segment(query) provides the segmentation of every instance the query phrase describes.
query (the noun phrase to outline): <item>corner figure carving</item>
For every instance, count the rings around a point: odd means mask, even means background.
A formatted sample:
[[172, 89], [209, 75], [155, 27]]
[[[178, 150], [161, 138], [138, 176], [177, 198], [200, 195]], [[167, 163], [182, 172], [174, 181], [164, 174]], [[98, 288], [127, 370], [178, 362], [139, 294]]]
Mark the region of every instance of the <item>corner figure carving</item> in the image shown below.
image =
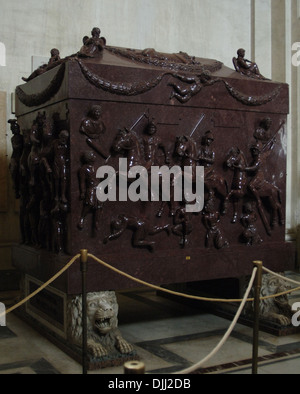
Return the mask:
[[81, 57], [95, 57], [100, 56], [102, 52], [106, 45], [106, 40], [104, 37], [100, 37], [101, 31], [98, 27], [94, 27], [91, 32], [92, 37], [86, 37], [88, 36], [83, 37], [83, 45], [78, 54]]
[[268, 78], [266, 78], [262, 75], [261, 74], [257, 65], [257, 64], [245, 58], [245, 50], [241, 48], [237, 51], [238, 58], [234, 57], [233, 59], [233, 63], [236, 70], [238, 72], [243, 75], [253, 78], [259, 79], [261, 80], [265, 80]]
[[22, 77], [22, 81], [23, 79], [26, 83], [27, 82], [33, 79], [49, 70], [54, 67], [60, 64], [61, 62], [59, 50], [55, 48], [52, 48], [50, 52], [51, 56], [48, 62], [48, 64], [44, 64], [42, 65], [33, 72], [28, 78]]
[[50, 58], [48, 63], [48, 67], [50, 67], [54, 65], [61, 60], [60, 55], [60, 53], [58, 49], [54, 48], [50, 51], [51, 57], [52, 58]]

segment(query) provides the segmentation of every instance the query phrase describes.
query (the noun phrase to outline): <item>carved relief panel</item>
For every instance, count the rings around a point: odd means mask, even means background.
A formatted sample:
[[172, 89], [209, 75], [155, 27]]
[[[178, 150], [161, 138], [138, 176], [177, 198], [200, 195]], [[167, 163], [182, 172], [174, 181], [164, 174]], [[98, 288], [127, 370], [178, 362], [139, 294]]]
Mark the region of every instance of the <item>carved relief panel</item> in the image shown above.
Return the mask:
[[[75, 237], [80, 242], [84, 237], [87, 245], [97, 243], [97, 249], [103, 253], [112, 253], [117, 245], [126, 251], [143, 246], [149, 251], [181, 248], [187, 244], [191, 247], [221, 249], [236, 245], [248, 245], [280, 239], [284, 231], [284, 196], [285, 184], [283, 167], [278, 168], [276, 164], [284, 154], [284, 118], [280, 115], [274, 115], [267, 131], [262, 126], [266, 120], [255, 113], [242, 113], [234, 111], [217, 111], [202, 109], [185, 108], [178, 112], [178, 107], [160, 108], [155, 106], [117, 103], [101, 103], [101, 125], [98, 129], [106, 132], [92, 141], [82, 130], [82, 123], [86, 121], [85, 114], [89, 112], [89, 106], [83, 110], [75, 101], [69, 105], [74, 114], [73, 124], [78, 126], [72, 137], [80, 142], [72, 145], [73, 162], [72, 177], [72, 205], [80, 198], [86, 213], [81, 216], [76, 212], [71, 214], [73, 226], [83, 231], [76, 233]], [[127, 201], [119, 201], [118, 176], [120, 158], [127, 158], [127, 171], [136, 166], [143, 166], [150, 172], [152, 166], [204, 166], [204, 177], [205, 203], [202, 212], [190, 214], [188, 219], [183, 213], [185, 202], [170, 201], [151, 201], [150, 184], [148, 199], [134, 202], [127, 196]], [[96, 197], [97, 187], [104, 178], [97, 178], [97, 168], [110, 165], [116, 172], [117, 201], [99, 202]], [[82, 184], [89, 186], [88, 198], [82, 195]], [[133, 181], [128, 180], [127, 193]], [[251, 230], [254, 236], [248, 240]], [[77, 170], [80, 181], [76, 175]]]
[[[13, 135], [22, 139], [22, 147], [15, 146], [11, 161], [11, 170], [16, 194], [21, 197], [21, 225], [23, 242], [47, 247], [51, 244], [57, 251], [73, 249], [72, 245], [59, 240], [64, 232], [71, 232], [74, 244], [85, 242], [87, 246], [97, 240], [99, 250], [114, 250], [108, 240], [118, 239], [118, 244], [126, 249], [143, 245], [153, 252], [156, 241], [160, 248], [178, 247], [178, 240], [175, 236], [181, 236], [180, 246], [184, 247], [189, 240], [189, 245], [218, 249], [241, 243], [241, 235], [251, 231], [263, 235], [246, 240], [247, 245], [277, 237], [284, 228], [284, 168], [276, 166], [277, 160], [285, 155], [284, 126], [283, 116], [278, 115], [262, 118], [253, 113], [242, 113], [231, 111], [215, 111], [203, 109], [196, 113], [193, 108], [186, 108], [179, 113], [177, 107], [161, 108], [155, 106], [118, 103], [83, 104], [71, 101], [68, 109], [72, 112], [71, 133], [62, 126], [68, 125], [57, 117], [41, 112], [21, 131]], [[97, 178], [97, 169], [102, 166], [111, 166], [118, 174], [120, 158], [127, 158], [127, 170], [136, 166], [143, 166], [150, 173], [151, 167], [204, 166], [204, 208], [201, 212], [190, 215], [184, 214], [184, 202], [175, 202], [171, 195], [169, 201], [152, 201], [151, 191], [145, 201], [131, 201], [127, 193], [126, 200], [101, 202], [97, 197], [97, 188], [102, 179]], [[19, 128], [16, 122], [11, 121], [12, 127]], [[70, 166], [70, 145], [73, 165]], [[131, 188], [128, 182], [126, 193]], [[164, 231], [165, 235], [154, 236]], [[52, 240], [47, 239], [52, 232]], [[66, 217], [69, 223], [66, 228]]]
[[[48, 109], [47, 111], [39, 111], [23, 118], [16, 120], [10, 120], [12, 130], [14, 134], [13, 139], [19, 143], [13, 143], [13, 151], [10, 164], [11, 175], [13, 180], [16, 198], [20, 200], [20, 224], [21, 240], [23, 244], [58, 252], [66, 251], [67, 215], [70, 210], [70, 195], [69, 191], [70, 171], [70, 159], [68, 122], [66, 118], [66, 112], [54, 112]], [[60, 118], [64, 115], [65, 119]]]

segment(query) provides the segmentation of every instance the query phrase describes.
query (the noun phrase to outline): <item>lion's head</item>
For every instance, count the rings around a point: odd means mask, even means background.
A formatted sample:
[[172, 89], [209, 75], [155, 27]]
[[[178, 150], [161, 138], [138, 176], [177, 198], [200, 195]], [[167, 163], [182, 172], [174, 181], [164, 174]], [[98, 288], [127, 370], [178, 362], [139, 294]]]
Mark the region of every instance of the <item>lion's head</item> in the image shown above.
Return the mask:
[[[278, 323], [285, 326], [291, 324], [292, 311], [289, 302], [287, 295], [280, 295], [282, 296], [273, 297], [265, 299], [261, 299], [260, 304], [260, 314], [263, 319], [274, 322]], [[279, 294], [286, 291], [290, 289], [285, 280], [271, 274], [264, 274], [262, 278], [261, 295], [260, 293], [261, 298], [274, 295]], [[244, 313], [253, 313], [253, 303], [249, 303]], [[251, 295], [253, 298], [253, 289]], [[280, 275], [284, 276], [283, 274]]]
[[[87, 293], [87, 324], [89, 336], [100, 335], [104, 335], [109, 333], [118, 327], [118, 305], [115, 293], [114, 291], [102, 291], [100, 292]], [[68, 304], [68, 316], [69, 320], [68, 324], [69, 330], [69, 334], [73, 339], [82, 337], [82, 296], [80, 295], [72, 298]]]
[[88, 319], [92, 322], [92, 326], [101, 334], [105, 334], [117, 327], [118, 323], [117, 319], [118, 311], [118, 306], [115, 294], [114, 292], [102, 292], [98, 293], [89, 293], [87, 299], [87, 311]]
[[[264, 274], [262, 280], [261, 297], [269, 296], [282, 293], [290, 289], [290, 286], [287, 285], [287, 282], [282, 279], [270, 274]], [[261, 300], [260, 306], [261, 314], [263, 315], [269, 312], [273, 312], [285, 314], [286, 310], [290, 311], [289, 304], [288, 295], [282, 295], [276, 297], [267, 299], [265, 300]]]

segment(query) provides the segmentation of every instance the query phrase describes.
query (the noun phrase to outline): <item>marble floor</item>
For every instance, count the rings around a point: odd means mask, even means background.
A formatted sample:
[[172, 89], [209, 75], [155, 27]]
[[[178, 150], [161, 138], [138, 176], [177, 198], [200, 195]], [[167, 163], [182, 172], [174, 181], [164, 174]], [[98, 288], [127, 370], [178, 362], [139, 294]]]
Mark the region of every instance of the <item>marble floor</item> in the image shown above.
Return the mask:
[[[232, 321], [199, 307], [158, 296], [154, 291], [142, 289], [121, 292], [117, 294], [120, 309], [119, 316], [119, 327], [125, 339], [133, 344], [140, 358], [145, 364], [147, 374], [171, 374], [193, 365], [204, 358], [217, 345]], [[7, 317], [6, 327], [0, 327], [0, 374], [82, 374], [82, 366], [75, 361], [53, 344], [17, 317], [14, 313], [9, 313]], [[260, 331], [259, 344], [259, 374], [300, 374], [300, 331], [291, 335], [281, 337]], [[252, 329], [239, 323], [235, 327], [233, 333], [220, 351], [199, 370], [198, 374], [251, 374], [252, 338]], [[123, 374], [123, 366], [87, 372], [91, 374]], [[0, 301], [9, 304], [13, 304], [13, 294], [0, 292]], [[290, 302], [300, 302], [300, 292], [290, 295]], [[294, 273], [289, 273], [295, 280], [300, 281], [300, 274]]]

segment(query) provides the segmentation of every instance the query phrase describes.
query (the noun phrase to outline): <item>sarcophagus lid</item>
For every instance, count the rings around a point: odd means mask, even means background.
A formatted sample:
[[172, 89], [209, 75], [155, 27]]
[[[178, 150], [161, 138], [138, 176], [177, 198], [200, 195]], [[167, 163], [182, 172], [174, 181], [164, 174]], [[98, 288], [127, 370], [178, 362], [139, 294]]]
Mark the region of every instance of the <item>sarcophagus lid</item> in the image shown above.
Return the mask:
[[288, 113], [288, 85], [267, 80], [260, 72], [257, 65], [244, 58], [245, 54], [243, 49], [238, 49], [237, 56], [232, 58], [234, 69], [228, 67], [218, 60], [195, 57], [183, 52], [170, 54], [159, 52], [152, 48], [142, 50], [107, 46], [106, 41], [102, 36], [100, 44], [95, 46], [85, 38], [83, 47], [76, 54], [60, 59], [57, 49], [51, 51], [52, 56], [48, 63], [33, 72], [28, 78], [22, 78], [29, 83], [17, 87], [17, 114], [22, 114], [30, 109], [44, 106], [54, 102], [70, 98], [125, 100], [130, 101], [142, 98], [144, 102], [148, 101], [163, 105], [180, 103], [195, 106], [203, 105], [214, 108], [245, 108], [257, 110], [258, 107], [277, 112]]

